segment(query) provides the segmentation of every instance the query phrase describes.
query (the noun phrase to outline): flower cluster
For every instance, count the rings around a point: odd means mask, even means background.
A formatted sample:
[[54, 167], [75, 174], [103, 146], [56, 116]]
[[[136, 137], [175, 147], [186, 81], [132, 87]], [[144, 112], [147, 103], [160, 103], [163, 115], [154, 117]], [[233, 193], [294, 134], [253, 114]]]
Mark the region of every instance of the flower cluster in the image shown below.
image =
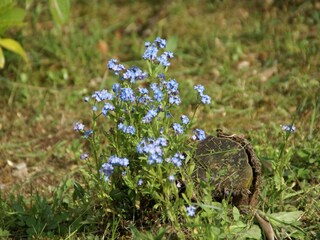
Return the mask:
[[[115, 74], [119, 81], [113, 84], [111, 90], [103, 89], [95, 92], [89, 97], [85, 97], [84, 101], [92, 105], [93, 129], [86, 130], [82, 122], [77, 122], [74, 126], [75, 131], [84, 134], [84, 138], [88, 138], [92, 144], [97, 142], [91, 140], [100, 137], [97, 117], [102, 117], [108, 119], [115, 125], [109, 129], [103, 129], [103, 136], [108, 137], [109, 148], [99, 150], [99, 157], [96, 161], [97, 167], [100, 171], [100, 176], [106, 181], [118, 182], [117, 177], [123, 177], [123, 181], [132, 181], [134, 185], [142, 185], [144, 180], [148, 185], [151, 180], [147, 178], [150, 169], [163, 169], [163, 175], [171, 182], [175, 182], [179, 172], [186, 158], [185, 136], [192, 126], [193, 120], [186, 115], [180, 115], [180, 121], [174, 121], [174, 109], [182, 103], [179, 94], [179, 83], [174, 79], [166, 78], [165, 73], [170, 65], [170, 60], [174, 57], [172, 52], [165, 51], [167, 43], [165, 39], [157, 38], [152, 42], [145, 43], [145, 50], [141, 58], [147, 61], [149, 68], [147, 73], [137, 66], [126, 67], [114, 59], [108, 60], [107, 68]], [[198, 85], [193, 88], [198, 92], [200, 97], [199, 103], [209, 104], [211, 100], [209, 96], [204, 94], [204, 86]], [[204, 130], [195, 129], [191, 139], [200, 141], [206, 138]], [[88, 159], [90, 154], [83, 154], [80, 159]], [[154, 173], [148, 177], [158, 175]], [[102, 137], [99, 142], [104, 142]], [[95, 158], [94, 154], [89, 158]], [[123, 174], [113, 174], [115, 172]], [[102, 128], [107, 127], [103, 124]]]
[[129, 160], [126, 158], [122, 158], [115, 156], [117, 155], [114, 155], [110, 156], [107, 163], [103, 163], [100, 169], [100, 175], [105, 181], [109, 181], [114, 171], [114, 167], [118, 166], [127, 167], [129, 164]]
[[159, 164], [163, 162], [163, 158], [164, 152], [163, 147], [166, 147], [168, 143], [167, 144], [167, 140], [163, 137], [160, 137], [156, 139], [148, 138], [143, 138], [137, 146], [136, 151], [137, 149], [137, 153], [141, 154], [145, 154], [148, 155], [148, 164], [152, 164], [157, 163]]
[[211, 102], [211, 97], [207, 95], [203, 94], [204, 90], [204, 86], [203, 86], [199, 84], [200, 85], [196, 85], [194, 88], [199, 94], [199, 95], [201, 98], [201, 102], [204, 104], [210, 104]]
[[163, 50], [166, 46], [166, 40], [162, 39], [158, 37], [158, 38], [155, 39], [153, 43], [147, 42], [145, 44], [146, 49], [143, 55], [143, 59], [146, 60], [152, 61], [153, 62], [157, 62], [161, 64], [162, 66], [166, 67], [170, 66], [170, 63], [168, 59], [170, 59], [174, 57], [172, 52], [169, 52], [165, 51], [159, 56], [158, 57], [159, 48]]
[[168, 162], [172, 162], [176, 167], [180, 167], [182, 166], [182, 162], [185, 158], [185, 156], [179, 152], [178, 152], [174, 154], [174, 156], [168, 159]]
[[206, 137], [205, 133], [204, 131], [200, 129], [196, 129], [195, 131], [194, 129], [194, 135], [192, 137], [193, 140], [199, 140], [201, 141], [205, 139]]
[[118, 124], [118, 129], [122, 131], [123, 133], [133, 135], [135, 134], [135, 130], [134, 126], [126, 126], [125, 124], [121, 123]]
[[129, 164], [129, 160], [126, 158], [122, 158], [116, 156], [116, 155], [112, 155], [114, 156], [109, 157], [109, 163], [114, 166], [115, 165], [124, 166], [122, 167], [127, 167]]

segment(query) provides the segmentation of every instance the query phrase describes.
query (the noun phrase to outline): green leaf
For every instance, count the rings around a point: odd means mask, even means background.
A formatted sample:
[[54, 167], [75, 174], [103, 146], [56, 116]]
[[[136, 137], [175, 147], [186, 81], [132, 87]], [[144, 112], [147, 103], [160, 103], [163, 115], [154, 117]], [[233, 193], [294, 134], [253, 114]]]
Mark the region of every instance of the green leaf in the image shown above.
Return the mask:
[[288, 224], [296, 223], [303, 213], [302, 211], [295, 211], [293, 212], [282, 212], [270, 214], [269, 217], [272, 222], [275, 222], [272, 220], [274, 220], [281, 223]]
[[23, 20], [25, 16], [25, 10], [24, 10], [20, 8], [12, 8], [12, 6], [8, 7], [5, 7], [1, 9], [1, 5], [0, 8], [0, 13], [1, 11], [0, 18], [0, 34], [4, 33], [9, 27], [23, 26]]
[[61, 25], [68, 21], [70, 14], [70, 0], [50, 0], [49, 4], [50, 10], [51, 13], [54, 21], [57, 25]]
[[2, 49], [0, 46], [0, 68], [1, 70], [4, 66], [5, 64], [5, 60]]
[[258, 239], [256, 240], [262, 239], [261, 229], [256, 225], [254, 225], [247, 230], [241, 232], [241, 235], [239, 239]]
[[0, 16], [1, 16], [7, 12], [9, 10], [13, 8], [14, 8], [15, 4], [12, 0], [4, 0], [0, 1]]
[[173, 52], [174, 51], [176, 50], [177, 46], [177, 44], [178, 40], [176, 36], [171, 36], [173, 37], [168, 38], [167, 43], [167, 48], [168, 50]]
[[12, 39], [6, 38], [4, 39], [0, 39], [0, 46], [19, 55], [23, 58], [25, 62], [28, 62], [28, 59], [26, 54], [24, 50], [20, 44], [16, 41]]
[[240, 217], [240, 213], [238, 209], [239, 208], [233, 207], [233, 217], [235, 221], [238, 221]]

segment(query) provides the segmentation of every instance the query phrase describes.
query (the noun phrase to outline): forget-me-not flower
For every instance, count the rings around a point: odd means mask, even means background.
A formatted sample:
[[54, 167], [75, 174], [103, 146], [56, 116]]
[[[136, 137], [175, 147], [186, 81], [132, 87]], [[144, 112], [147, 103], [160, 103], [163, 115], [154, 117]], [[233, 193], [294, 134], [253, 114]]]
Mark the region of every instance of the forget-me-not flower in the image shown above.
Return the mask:
[[210, 104], [211, 100], [211, 97], [207, 95], [203, 95], [205, 94], [201, 95], [201, 102], [204, 104]]
[[189, 206], [185, 209], [187, 210], [187, 215], [191, 217], [195, 216], [196, 210], [197, 209], [193, 206]]
[[100, 102], [104, 100], [111, 100], [113, 99], [113, 95], [106, 90], [102, 89], [104, 90], [98, 91], [97, 91], [92, 95], [92, 99], [93, 98], [98, 102]]
[[112, 174], [113, 174], [114, 168], [110, 163], [103, 163], [99, 171], [102, 176], [105, 181], [109, 181]]
[[80, 155], [80, 160], [84, 160], [89, 158], [89, 154], [88, 153], [84, 153]]
[[74, 131], [79, 132], [79, 131], [83, 131], [85, 126], [83, 126], [85, 125], [79, 122], [76, 122], [74, 125]]
[[197, 140], [197, 139], [201, 141], [205, 139], [206, 137], [205, 133], [204, 131], [200, 129], [197, 129], [193, 131], [194, 133], [194, 135], [192, 137], [193, 140]]
[[108, 111], [112, 111], [115, 110], [115, 106], [113, 106], [113, 105], [109, 103], [105, 103], [104, 107], [102, 109], [102, 111], [101, 111], [104, 116], [107, 116], [108, 112]]
[[296, 127], [293, 125], [280, 125], [283, 131], [291, 133], [296, 131]]
[[123, 79], [130, 79], [130, 82], [133, 83], [137, 80], [142, 80], [148, 77], [148, 74], [145, 72], [144, 72], [139, 68], [135, 66], [134, 66], [130, 68], [123, 74]]
[[187, 124], [189, 123], [189, 119], [186, 115], [182, 115], [180, 119], [181, 119], [182, 123], [186, 125]]
[[143, 123], [150, 123], [154, 117], [156, 117], [158, 113], [157, 109], [153, 108], [152, 108], [148, 110], [147, 114], [143, 117], [142, 122]]
[[179, 124], [177, 123], [173, 123], [173, 126], [172, 127], [176, 134], [182, 134], [184, 131], [183, 127]]
[[169, 175], [168, 179], [169, 179], [170, 182], [174, 182], [175, 180], [175, 176], [173, 175]]
[[107, 65], [109, 70], [115, 71], [114, 72], [115, 75], [119, 75], [121, 71], [125, 70], [125, 67], [121, 64], [117, 64], [118, 60], [114, 59], [113, 59], [109, 60], [109, 61]]
[[169, 98], [169, 102], [170, 104], [174, 104], [179, 105], [181, 102], [181, 100], [179, 96], [175, 95], [170, 95]]
[[117, 165], [121, 166], [126, 167], [129, 165], [129, 160], [126, 158], [121, 158], [115, 155], [113, 155], [109, 157], [109, 161], [108, 162], [112, 165], [114, 166]]
[[128, 126], [122, 123], [119, 123], [118, 125], [118, 129], [122, 131], [124, 133], [128, 134], [133, 135], [135, 134], [135, 130], [134, 126]]
[[203, 94], [204, 88], [204, 86], [199, 84], [195, 86], [194, 85], [194, 89], [198, 91], [199, 94]]
[[135, 101], [135, 97], [134, 92], [131, 88], [121, 88], [120, 93], [120, 98], [122, 101], [133, 102]]

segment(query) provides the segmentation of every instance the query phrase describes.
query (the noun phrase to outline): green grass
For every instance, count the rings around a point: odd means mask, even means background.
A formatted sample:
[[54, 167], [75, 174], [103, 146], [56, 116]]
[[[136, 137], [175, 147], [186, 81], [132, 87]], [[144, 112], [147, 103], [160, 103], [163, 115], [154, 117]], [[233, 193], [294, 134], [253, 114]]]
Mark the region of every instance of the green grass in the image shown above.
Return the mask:
[[[46, 3], [35, 1], [27, 12], [26, 25], [21, 31], [10, 33], [22, 43], [29, 56], [31, 64], [27, 66], [15, 55], [5, 52], [7, 65], [0, 73], [0, 179], [2, 200], [0, 210], [7, 214], [0, 214], [0, 237], [6, 235], [1, 231], [23, 237], [27, 234], [45, 238], [75, 238], [92, 239], [96, 236], [116, 237], [133, 235], [138, 239], [150, 239], [157, 235], [161, 237], [163, 229], [170, 233], [170, 226], [163, 225], [148, 229], [136, 229], [127, 222], [119, 222], [111, 218], [104, 218], [104, 211], [91, 204], [89, 196], [80, 199], [81, 189], [77, 189], [77, 182], [84, 182], [81, 172], [82, 163], [78, 160], [83, 143], [78, 140], [73, 132], [73, 123], [81, 119], [88, 122], [89, 115], [81, 103], [83, 97], [98, 89], [111, 86], [115, 79], [106, 69], [106, 61], [114, 56], [127, 64], [141, 64], [140, 58], [144, 41], [160, 36], [168, 39], [175, 54], [170, 73], [180, 84], [181, 98], [185, 99], [180, 112], [191, 111], [193, 102], [190, 94], [193, 84], [203, 84], [215, 103], [197, 113], [198, 126], [213, 134], [217, 127], [223, 126], [235, 133], [243, 134], [250, 139], [259, 158], [267, 165], [278, 159], [282, 139], [279, 125], [294, 122], [298, 131], [290, 136], [281, 159], [288, 163], [283, 173], [285, 183], [281, 193], [271, 183], [275, 173], [266, 168], [264, 172], [260, 209], [270, 213], [300, 210], [304, 212], [300, 221], [306, 239], [314, 239], [319, 236], [320, 208], [320, 113], [319, 49], [320, 39], [317, 33], [320, 27], [319, 4], [314, 1], [297, 1], [293, 3], [275, 3], [270, 6], [249, 1], [178, 1], [170, 3], [163, 1], [81, 1], [73, 1], [70, 21], [60, 29], [54, 26]], [[7, 160], [17, 163], [24, 162], [28, 165], [28, 177], [22, 180], [12, 175], [12, 170], [7, 164]], [[150, 36], [143, 35], [143, 28], [154, 14], [159, 14], [159, 18], [149, 30]], [[17, 223], [25, 221], [48, 224], [34, 227]], [[232, 206], [227, 206], [225, 212], [232, 212]], [[10, 193], [16, 195], [15, 200], [10, 200]], [[41, 217], [30, 220], [34, 214]], [[279, 202], [280, 194], [283, 202]], [[250, 226], [250, 218], [246, 223]]]

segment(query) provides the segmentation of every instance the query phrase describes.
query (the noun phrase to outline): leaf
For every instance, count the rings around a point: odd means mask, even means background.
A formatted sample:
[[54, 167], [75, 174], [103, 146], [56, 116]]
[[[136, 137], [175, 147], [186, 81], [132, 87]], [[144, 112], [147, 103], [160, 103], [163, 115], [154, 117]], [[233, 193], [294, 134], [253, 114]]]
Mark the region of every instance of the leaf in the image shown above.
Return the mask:
[[259, 227], [260, 226], [254, 225], [249, 229], [241, 232], [241, 235], [239, 239], [258, 239], [256, 240], [262, 239], [262, 236], [261, 231]]
[[274, 220], [281, 223], [288, 224], [296, 223], [303, 213], [302, 211], [296, 211], [292, 212], [284, 212], [274, 213], [269, 215], [270, 219], [270, 220]]
[[167, 49], [170, 51], [175, 51], [177, 47], [177, 43], [178, 41], [176, 36], [171, 36], [173, 37], [168, 38], [167, 43]]
[[5, 64], [5, 60], [2, 49], [0, 46], [0, 68], [1, 70], [4, 66]]
[[1, 1], [0, 2], [0, 16], [1, 16], [9, 10], [13, 8], [14, 8], [15, 4], [12, 0], [3, 0]]
[[240, 213], [238, 209], [239, 208], [233, 207], [233, 217], [235, 221], [238, 221], [240, 217]]
[[19, 55], [23, 58], [25, 62], [28, 62], [28, 59], [26, 54], [24, 50], [20, 44], [16, 41], [12, 39], [6, 38], [4, 39], [0, 39], [0, 46]]
[[22, 26], [23, 24], [23, 20], [25, 16], [25, 10], [24, 10], [20, 8], [12, 8], [12, 6], [11, 6], [4, 9], [0, 9], [0, 12], [2, 12], [0, 15], [0, 34], [4, 33], [9, 27]]
[[51, 13], [54, 21], [57, 25], [61, 25], [68, 21], [70, 14], [70, 0], [50, 0], [49, 4], [50, 10]]

